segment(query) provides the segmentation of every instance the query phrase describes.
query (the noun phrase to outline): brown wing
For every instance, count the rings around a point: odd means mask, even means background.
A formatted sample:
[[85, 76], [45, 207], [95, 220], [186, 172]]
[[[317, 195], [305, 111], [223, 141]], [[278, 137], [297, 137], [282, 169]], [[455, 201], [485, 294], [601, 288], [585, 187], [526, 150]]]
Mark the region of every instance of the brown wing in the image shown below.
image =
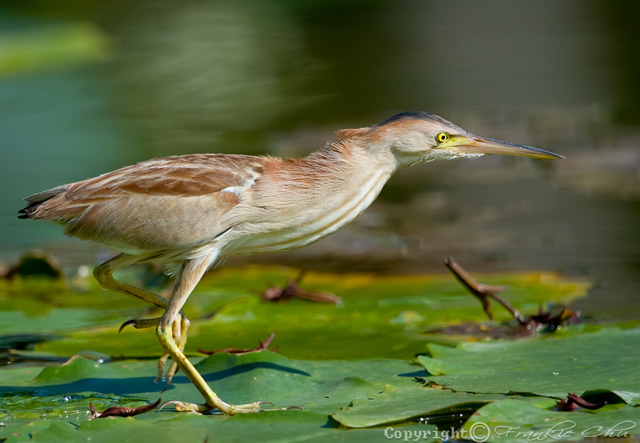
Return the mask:
[[195, 244], [212, 236], [228, 227], [221, 224], [224, 214], [239, 203], [242, 199], [242, 191], [252, 186], [269, 164], [277, 160], [271, 158], [235, 155], [197, 154], [146, 161], [89, 179], [45, 191], [28, 198], [29, 206], [23, 211], [31, 218], [61, 222], [67, 225], [66, 234], [96, 241], [125, 251], [129, 248], [137, 250], [154, 250], [181, 245]]
[[91, 198], [111, 197], [123, 193], [190, 197], [215, 193], [229, 187], [238, 187], [262, 174], [266, 163], [272, 159], [259, 157], [239, 155], [197, 154], [157, 159], [143, 162], [90, 179], [72, 184], [65, 195], [72, 200]]

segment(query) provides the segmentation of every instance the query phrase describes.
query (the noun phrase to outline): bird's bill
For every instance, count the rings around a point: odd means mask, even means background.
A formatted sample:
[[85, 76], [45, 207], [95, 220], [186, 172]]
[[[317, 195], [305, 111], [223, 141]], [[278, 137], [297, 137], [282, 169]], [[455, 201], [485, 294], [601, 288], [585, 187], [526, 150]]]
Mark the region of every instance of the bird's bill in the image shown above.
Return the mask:
[[537, 148], [523, 145], [516, 144], [499, 140], [472, 135], [464, 135], [460, 136], [454, 136], [447, 142], [440, 145], [440, 148], [448, 149], [463, 154], [497, 154], [536, 158], [550, 159], [557, 158], [564, 158], [563, 156]]

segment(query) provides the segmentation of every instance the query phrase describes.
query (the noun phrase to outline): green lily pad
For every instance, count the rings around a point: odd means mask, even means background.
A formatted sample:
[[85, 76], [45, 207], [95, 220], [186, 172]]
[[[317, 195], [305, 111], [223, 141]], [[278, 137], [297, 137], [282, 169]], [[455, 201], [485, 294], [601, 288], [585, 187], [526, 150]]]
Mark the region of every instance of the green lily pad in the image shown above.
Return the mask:
[[[331, 441], [340, 442], [368, 443], [384, 437], [384, 431], [379, 429], [366, 429], [346, 432], [332, 426], [325, 415], [313, 412], [312, 411], [274, 411], [228, 417], [185, 414], [169, 418], [165, 416], [152, 421], [142, 420], [138, 418], [111, 418], [82, 422], [77, 428], [69, 423], [57, 422], [34, 422], [16, 430], [15, 435], [10, 437], [6, 442], [13, 443], [28, 441], [52, 442], [85, 441], [110, 443], [114, 441], [137, 442], [158, 439], [164, 442], [207, 441], [244, 442], [258, 440], [262, 442], [274, 441], [321, 442]], [[410, 430], [421, 433], [428, 431], [434, 432], [436, 427], [414, 424], [401, 427], [402, 432]], [[428, 442], [434, 439], [422, 439]]]
[[[6, 314], [7, 325], [0, 322], [0, 332], [10, 337], [37, 332], [57, 339], [31, 345], [36, 355], [63, 356], [93, 350], [122, 360], [100, 364], [78, 356], [62, 365], [39, 368], [19, 366], [0, 369], [0, 423], [0, 437], [15, 441], [87, 441], [140, 441], [159, 434], [168, 441], [201, 440], [247, 441], [259, 434], [262, 440], [347, 441], [382, 439], [388, 429], [367, 429], [363, 427], [388, 424], [394, 437], [434, 440], [436, 427], [411, 422], [417, 417], [456, 413], [469, 414], [489, 401], [505, 398], [502, 394], [481, 396], [426, 388], [414, 381], [414, 376], [427, 376], [423, 368], [405, 360], [426, 350], [426, 343], [443, 339], [429, 332], [435, 328], [464, 321], [486, 321], [478, 302], [449, 276], [379, 277], [361, 274], [351, 275], [309, 274], [302, 284], [305, 288], [335, 293], [344, 300], [340, 306], [296, 300], [278, 303], [261, 301], [258, 291], [284, 282], [287, 272], [279, 268], [250, 267], [241, 269], [228, 268], [208, 275], [190, 298], [185, 310], [192, 321], [187, 351], [208, 384], [225, 400], [236, 404], [268, 399], [278, 407], [301, 406], [304, 410], [274, 411], [231, 417], [219, 415], [198, 416], [177, 414], [169, 409], [128, 418], [87, 420], [89, 401], [100, 411], [114, 405], [136, 407], [161, 399], [201, 402], [201, 395], [181, 372], [165, 393], [163, 383], [153, 384], [160, 347], [153, 331], [128, 329], [118, 335], [117, 326], [127, 318], [152, 317], [161, 314], [136, 300], [98, 288], [92, 280], [73, 282], [70, 288], [27, 279], [0, 283], [0, 311]], [[588, 284], [565, 281], [552, 274], [514, 274], [481, 278], [485, 282], [511, 285], [507, 298], [522, 312], [536, 312], [542, 302], [565, 304], [585, 294]], [[272, 347], [279, 346], [278, 353], [266, 351], [242, 355], [217, 354], [198, 360], [196, 349], [251, 348], [273, 331], [276, 335]], [[495, 310], [498, 321], [509, 320], [508, 313]], [[124, 278], [135, 283], [136, 274], [127, 274]]]
[[[243, 355], [216, 354], [200, 361], [196, 367], [217, 394], [227, 401], [235, 403], [244, 403], [261, 400], [271, 401], [279, 408], [291, 406], [303, 407], [309, 415], [283, 414], [283, 434], [287, 432], [288, 426], [300, 426], [296, 417], [312, 418], [318, 429], [309, 429], [310, 434], [337, 427], [337, 423], [330, 420], [329, 414], [356, 399], [382, 391], [387, 383], [393, 383], [401, 387], [414, 385], [413, 376], [416, 366], [406, 361], [386, 359], [351, 361], [310, 361], [290, 360], [274, 352], [264, 351]], [[0, 438], [6, 437], [32, 422], [44, 419], [79, 424], [89, 429], [99, 425], [87, 424], [89, 402], [93, 402], [98, 411], [112, 405], [139, 406], [159, 399], [203, 402], [200, 394], [185, 376], [178, 374], [169, 390], [163, 393], [164, 383], [153, 384], [156, 367], [155, 361], [124, 361], [100, 364], [81, 357], [75, 357], [64, 364], [41, 369], [34, 377], [34, 368], [17, 368], [0, 371], [0, 410], [7, 410], [8, 416], [1, 420], [7, 425], [0, 428]], [[135, 417], [135, 420], [154, 422], [176, 416], [168, 409], [158, 413], [148, 413]], [[214, 430], [232, 418], [221, 416], [210, 416], [207, 423]], [[66, 427], [57, 426], [47, 432], [68, 432]], [[269, 414], [257, 413], [257, 417], [271, 418]], [[234, 416], [232, 420], [248, 420]], [[44, 432], [44, 428], [38, 427], [36, 432]], [[285, 414], [294, 411], [277, 411]]]
[[[385, 277], [363, 274], [338, 275], [309, 273], [302, 284], [305, 288], [337, 294], [344, 302], [340, 305], [313, 303], [302, 300], [275, 303], [262, 301], [258, 293], [270, 286], [283, 283], [288, 272], [280, 268], [268, 267], [248, 267], [240, 269], [226, 268], [207, 275], [189, 299], [184, 311], [192, 321], [186, 352], [193, 356], [198, 349], [251, 348], [273, 332], [277, 335], [274, 343], [282, 354], [292, 358], [308, 359], [403, 358], [425, 351], [425, 343], [443, 339], [427, 332], [437, 327], [464, 322], [487, 321], [478, 301], [467, 293], [450, 275]], [[158, 316], [161, 312], [127, 297], [99, 289], [92, 285], [88, 294], [67, 299], [68, 291], [56, 298], [64, 301], [64, 311], [83, 307], [86, 317], [70, 316], [70, 321], [63, 321], [54, 310], [32, 319], [51, 325], [57, 321], [59, 326], [50, 332], [60, 333], [62, 339], [36, 345], [35, 350], [61, 355], [71, 355], [89, 349], [117, 357], [158, 355], [160, 351], [153, 331], [128, 328], [116, 335], [117, 327], [127, 318]], [[589, 284], [582, 282], [567, 282], [553, 274], [511, 274], [481, 277], [486, 283], [503, 283], [511, 287], [506, 296], [522, 312], [536, 312], [541, 303], [566, 304], [585, 294]], [[510, 319], [508, 312], [495, 309], [497, 321]], [[16, 322], [10, 327], [27, 331], [28, 325]], [[89, 327], [91, 315], [95, 318], [95, 327]], [[10, 307], [15, 301], [10, 297], [6, 302]], [[0, 309], [3, 302], [0, 287]], [[139, 307], [137, 311], [132, 308], [136, 302]]]
[[488, 343], [460, 343], [455, 349], [436, 345], [428, 345], [432, 357], [420, 356], [418, 360], [432, 376], [428, 379], [453, 390], [480, 393], [519, 393], [562, 398], [573, 391], [579, 394], [596, 390], [610, 391], [630, 405], [640, 405], [640, 386], [637, 381], [640, 370], [640, 328], [625, 330], [614, 328], [603, 328], [600, 332], [560, 337], [548, 337], [543, 339]]
[[628, 406], [607, 406], [596, 411], [581, 410], [570, 412], [561, 412], [542, 409], [529, 403], [515, 400], [503, 400], [491, 403], [478, 410], [465, 424], [458, 434], [460, 438], [476, 441], [501, 442], [564, 441], [584, 441], [597, 437], [615, 437], [620, 438], [640, 435], [640, 408]]
[[74, 330], [93, 329], [113, 325], [114, 320], [144, 312], [142, 304], [136, 299], [100, 289], [92, 280], [82, 282], [82, 284], [67, 288], [64, 283], [44, 278], [22, 278], [18, 277], [11, 281], [0, 279], [0, 335], [34, 334], [38, 333], [51, 335], [67, 333]]
[[505, 398], [504, 395], [458, 393], [448, 390], [427, 387], [414, 383], [414, 386], [395, 386], [387, 385], [383, 392], [369, 395], [365, 398], [353, 401], [350, 405], [335, 412], [332, 417], [343, 425], [350, 428], [361, 428], [401, 422], [416, 418], [423, 418], [459, 415], [475, 411], [489, 402]]

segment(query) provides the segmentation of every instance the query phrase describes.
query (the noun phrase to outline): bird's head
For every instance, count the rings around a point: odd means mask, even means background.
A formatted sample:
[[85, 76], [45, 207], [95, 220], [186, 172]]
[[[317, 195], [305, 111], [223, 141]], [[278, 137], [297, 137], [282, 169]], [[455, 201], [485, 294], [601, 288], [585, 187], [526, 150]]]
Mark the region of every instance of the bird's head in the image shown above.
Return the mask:
[[395, 157], [399, 167], [404, 167], [419, 162], [441, 159], [450, 159], [470, 157], [477, 157], [487, 154], [501, 154], [537, 158], [563, 158], [562, 156], [540, 149], [479, 136], [473, 134], [436, 115], [420, 111], [398, 114], [366, 130], [362, 135], [366, 137], [370, 146], [374, 149], [380, 149], [389, 150]]

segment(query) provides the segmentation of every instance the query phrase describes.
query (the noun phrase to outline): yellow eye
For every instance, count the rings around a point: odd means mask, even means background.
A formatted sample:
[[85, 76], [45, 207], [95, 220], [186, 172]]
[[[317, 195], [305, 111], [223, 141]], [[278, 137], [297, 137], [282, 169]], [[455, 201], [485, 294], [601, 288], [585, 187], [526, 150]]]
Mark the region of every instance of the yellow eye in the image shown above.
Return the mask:
[[445, 132], [440, 132], [436, 137], [437, 142], [439, 143], [443, 143], [449, 140], [450, 139], [450, 135], [449, 134]]

